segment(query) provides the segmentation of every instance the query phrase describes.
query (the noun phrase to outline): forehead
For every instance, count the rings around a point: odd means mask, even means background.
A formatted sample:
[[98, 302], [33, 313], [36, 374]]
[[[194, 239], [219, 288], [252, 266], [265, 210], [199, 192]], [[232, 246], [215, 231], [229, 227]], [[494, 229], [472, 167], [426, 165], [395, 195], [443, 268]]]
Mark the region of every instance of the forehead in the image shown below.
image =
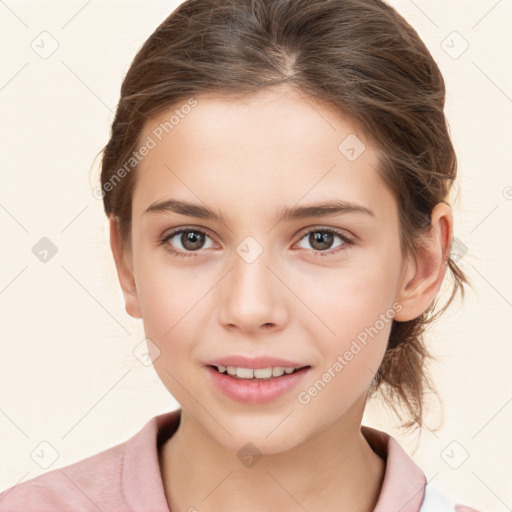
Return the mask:
[[355, 134], [361, 139], [367, 138], [344, 116], [335, 112], [334, 107], [318, 101], [291, 87], [278, 87], [256, 94], [239, 97], [222, 96], [211, 93], [194, 98], [195, 106], [190, 108], [185, 100], [161, 113], [147, 121], [144, 127], [143, 136], [159, 130], [164, 140], [170, 143], [191, 143], [195, 146], [216, 146], [220, 144], [231, 145], [231, 154], [236, 154], [236, 147], [249, 150], [262, 143], [267, 149], [277, 148], [283, 144], [291, 145], [296, 152], [305, 149], [317, 148], [321, 142], [337, 154], [338, 150], [336, 142], [340, 142], [347, 134]]
[[152, 202], [171, 196], [187, 200], [214, 198], [233, 203], [263, 202], [270, 205], [273, 200], [292, 205], [308, 195], [307, 199], [333, 199], [340, 195], [350, 195], [346, 199], [370, 202], [382, 199], [386, 188], [378, 173], [378, 153], [364, 134], [341, 114], [293, 89], [282, 88], [237, 99], [210, 94], [195, 97], [196, 106], [183, 108], [178, 104], [147, 121], [140, 139], [143, 143], [151, 138], [155, 145], [139, 164], [137, 180], [133, 201], [133, 212], [140, 212]]

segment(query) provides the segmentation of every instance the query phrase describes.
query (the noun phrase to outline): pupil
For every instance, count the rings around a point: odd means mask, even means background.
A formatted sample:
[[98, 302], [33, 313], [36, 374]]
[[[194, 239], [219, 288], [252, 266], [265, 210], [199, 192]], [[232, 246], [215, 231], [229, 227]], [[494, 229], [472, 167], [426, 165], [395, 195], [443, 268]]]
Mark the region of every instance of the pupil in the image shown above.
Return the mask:
[[315, 232], [310, 235], [310, 239], [312, 236], [312, 240], [309, 241], [314, 248], [316, 244], [320, 243], [320, 247], [315, 248], [321, 249], [325, 249], [329, 247], [332, 243], [333, 234], [326, 232]]
[[200, 248], [201, 244], [204, 240], [204, 236], [196, 232], [191, 231], [182, 233], [182, 238], [181, 242], [185, 248], [192, 250]]

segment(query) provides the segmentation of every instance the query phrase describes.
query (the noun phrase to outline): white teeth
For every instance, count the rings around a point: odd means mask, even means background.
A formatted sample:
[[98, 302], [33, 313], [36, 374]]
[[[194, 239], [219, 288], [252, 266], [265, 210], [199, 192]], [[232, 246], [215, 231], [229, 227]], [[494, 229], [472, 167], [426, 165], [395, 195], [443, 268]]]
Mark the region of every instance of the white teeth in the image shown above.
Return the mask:
[[260, 379], [269, 379], [273, 377], [280, 377], [285, 373], [290, 374], [299, 369], [294, 367], [271, 367], [255, 369], [243, 367], [226, 366], [222, 365], [217, 365], [217, 369], [221, 374], [227, 372], [228, 375], [235, 376], [242, 379], [251, 379], [255, 378]]
[[254, 369], [254, 377], [257, 378], [262, 378], [264, 379], [272, 377], [273, 373], [272, 368], [268, 367], [270, 368], [258, 369]]
[[254, 376], [254, 370], [250, 368], [237, 367], [236, 369], [236, 373], [237, 377], [242, 378], [252, 379]]

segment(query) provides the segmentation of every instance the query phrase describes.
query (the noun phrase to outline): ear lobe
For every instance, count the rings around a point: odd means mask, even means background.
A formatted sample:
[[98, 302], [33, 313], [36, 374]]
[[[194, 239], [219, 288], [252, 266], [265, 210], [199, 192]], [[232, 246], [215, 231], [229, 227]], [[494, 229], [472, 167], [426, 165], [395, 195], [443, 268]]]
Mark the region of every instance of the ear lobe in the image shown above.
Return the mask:
[[408, 258], [405, 264], [399, 291], [396, 300], [402, 305], [402, 309], [395, 316], [396, 321], [408, 321], [418, 317], [428, 308], [438, 294], [445, 274], [447, 260], [451, 250], [453, 234], [453, 219], [450, 206], [445, 203], [438, 203], [432, 211], [430, 229], [421, 236], [419, 249], [415, 258]]
[[109, 218], [110, 234], [110, 244], [116, 267], [119, 280], [125, 301], [125, 308], [128, 314], [135, 318], [142, 318], [138, 296], [133, 271], [133, 262], [131, 249], [124, 248], [120, 234], [118, 222], [114, 215]]

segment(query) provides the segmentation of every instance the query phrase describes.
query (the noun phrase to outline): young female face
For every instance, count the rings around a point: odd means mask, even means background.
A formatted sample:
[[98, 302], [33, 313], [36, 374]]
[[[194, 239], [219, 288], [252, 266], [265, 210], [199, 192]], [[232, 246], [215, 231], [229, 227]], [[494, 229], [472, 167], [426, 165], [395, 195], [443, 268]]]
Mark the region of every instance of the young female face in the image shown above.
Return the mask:
[[[140, 164], [133, 197], [131, 249], [120, 255], [113, 222], [113, 248], [129, 315], [143, 319], [146, 336], [161, 351], [153, 364], [163, 383], [197, 424], [222, 445], [236, 451], [250, 440], [263, 454], [289, 450], [330, 427], [359, 429], [367, 389], [383, 358], [393, 318], [405, 320], [417, 316], [430, 300], [413, 307], [402, 300], [416, 269], [405, 263], [400, 250], [400, 232], [397, 202], [378, 174], [377, 150], [343, 118], [286, 87], [240, 101], [200, 96], [195, 107], [159, 141], [153, 130], [170, 119], [174, 108], [147, 122], [140, 141], [150, 136], [157, 142]], [[253, 368], [298, 366], [308, 367], [295, 375], [276, 377], [261, 386], [261, 395], [253, 389], [261, 385], [220, 374], [209, 365], [227, 362], [228, 357], [249, 358], [230, 365]], [[194, 205], [188, 208], [147, 209], [170, 200]], [[306, 207], [335, 202], [344, 207], [322, 213]], [[282, 216], [298, 207], [303, 214]], [[255, 361], [251, 358], [272, 358], [284, 361]], [[216, 217], [200, 213], [209, 209]]]

